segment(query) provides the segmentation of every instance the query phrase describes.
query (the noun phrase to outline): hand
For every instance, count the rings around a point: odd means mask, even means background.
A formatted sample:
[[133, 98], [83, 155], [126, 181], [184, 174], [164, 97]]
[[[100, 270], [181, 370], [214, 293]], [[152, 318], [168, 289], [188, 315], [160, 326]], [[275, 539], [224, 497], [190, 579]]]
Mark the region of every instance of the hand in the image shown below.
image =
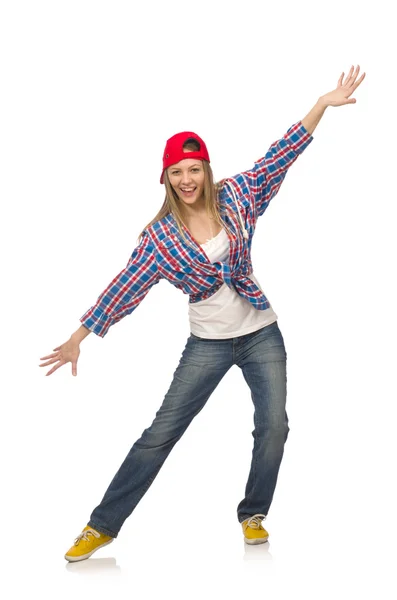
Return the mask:
[[67, 342], [58, 347], [54, 349], [54, 353], [41, 358], [39, 359], [42, 360], [51, 359], [46, 362], [38, 366], [44, 367], [54, 363], [59, 363], [54, 366], [46, 375], [47, 376], [52, 374], [56, 370], [68, 362], [72, 362], [72, 375], [77, 377], [77, 362], [80, 352], [79, 343], [78, 343], [70, 338]]
[[336, 89], [322, 96], [320, 100], [327, 106], [339, 106], [357, 103], [355, 98], [348, 99], [361, 83], [365, 76], [365, 71], [357, 81], [356, 80], [360, 69], [359, 64], [354, 72], [354, 66], [352, 66], [348, 75], [347, 76], [345, 81], [343, 81], [344, 71], [339, 79]]

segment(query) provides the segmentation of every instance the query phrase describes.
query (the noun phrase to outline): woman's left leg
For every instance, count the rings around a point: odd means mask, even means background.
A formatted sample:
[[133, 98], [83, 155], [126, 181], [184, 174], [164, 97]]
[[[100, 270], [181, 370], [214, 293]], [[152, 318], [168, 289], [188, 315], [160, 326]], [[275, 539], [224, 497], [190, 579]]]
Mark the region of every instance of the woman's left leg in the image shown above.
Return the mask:
[[250, 389], [254, 407], [254, 442], [251, 466], [245, 492], [245, 498], [238, 504], [237, 513], [239, 523], [256, 514], [267, 514], [272, 501], [285, 444], [289, 430], [286, 409], [287, 380], [286, 371], [286, 353], [283, 337], [276, 322], [250, 334], [233, 339], [236, 363], [242, 370], [245, 379]]

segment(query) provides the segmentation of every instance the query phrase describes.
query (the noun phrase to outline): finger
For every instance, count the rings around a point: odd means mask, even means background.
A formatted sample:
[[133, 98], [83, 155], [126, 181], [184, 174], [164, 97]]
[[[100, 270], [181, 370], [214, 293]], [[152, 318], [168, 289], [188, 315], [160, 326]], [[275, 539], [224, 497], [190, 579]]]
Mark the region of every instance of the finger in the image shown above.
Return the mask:
[[352, 91], [354, 91], [361, 83], [365, 77], [365, 72], [364, 72], [354, 85]]
[[48, 376], [55, 372], [61, 365], [58, 365], [54, 366], [47, 374], [46, 372], [46, 376]]
[[352, 66], [347, 76], [346, 75], [346, 79], [343, 85], [347, 85], [350, 79], [354, 69], [354, 66]]
[[60, 363], [56, 365], [45, 375], [49, 375], [56, 371], [58, 369], [65, 364], [67, 364], [63, 360], [59, 362]]
[[53, 359], [48, 361], [44, 363], [39, 365], [41, 367], [45, 367], [49, 365], [53, 364], [62, 359], [59, 358], [55, 358]]
[[351, 78], [350, 82], [349, 82], [351, 86], [353, 85], [356, 80], [357, 77], [360, 70], [360, 66], [358, 64], [356, 68], [356, 69], [352, 77]]
[[361, 83], [363, 80], [365, 76], [365, 73], [363, 73], [363, 74], [357, 81], [357, 82], [352, 85], [351, 86], [347, 91], [349, 96], [354, 92]]
[[338, 87], [342, 85], [343, 77], [344, 77], [344, 73], [343, 71], [338, 81], [337, 85]]
[[73, 362], [72, 365], [72, 374], [73, 376], [77, 376], [77, 362]]
[[58, 353], [54, 353], [49, 355], [48, 355], [41, 358], [40, 359], [40, 360], [44, 360], [48, 358], [53, 358], [53, 357], [58, 355]]

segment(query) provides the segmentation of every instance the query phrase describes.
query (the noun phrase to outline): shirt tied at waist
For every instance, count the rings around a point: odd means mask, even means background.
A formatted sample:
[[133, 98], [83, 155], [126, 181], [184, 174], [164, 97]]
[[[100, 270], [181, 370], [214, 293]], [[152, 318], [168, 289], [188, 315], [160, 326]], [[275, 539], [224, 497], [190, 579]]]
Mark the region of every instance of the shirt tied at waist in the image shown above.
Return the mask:
[[235, 290], [239, 295], [247, 300], [258, 310], [264, 310], [270, 307], [270, 303], [259, 287], [248, 276], [243, 274], [238, 270], [232, 273], [228, 264], [221, 262], [215, 262], [210, 265], [213, 270], [215, 268], [218, 278], [221, 278], [228, 287]]

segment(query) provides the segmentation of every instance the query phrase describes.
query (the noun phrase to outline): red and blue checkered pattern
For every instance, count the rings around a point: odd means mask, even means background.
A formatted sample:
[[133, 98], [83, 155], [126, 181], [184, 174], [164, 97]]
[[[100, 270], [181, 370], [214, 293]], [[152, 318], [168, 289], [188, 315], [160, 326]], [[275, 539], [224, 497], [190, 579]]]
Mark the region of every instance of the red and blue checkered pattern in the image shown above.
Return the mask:
[[[152, 287], [164, 278], [189, 296], [189, 303], [195, 303], [210, 297], [225, 283], [248, 301], [258, 310], [264, 310], [271, 306], [265, 295], [247, 275], [252, 274], [251, 246], [257, 220], [265, 211], [271, 200], [277, 193], [291, 165], [313, 139], [300, 121], [288, 129], [287, 133], [279, 140], [272, 144], [264, 157], [255, 162], [252, 169], [223, 180], [218, 199], [221, 218], [229, 230], [230, 247], [229, 264], [219, 262], [211, 263], [202, 247], [196, 243], [187, 228], [183, 229], [189, 243], [184, 241], [180, 234], [174, 216], [170, 214], [145, 229], [139, 244], [134, 250], [126, 266], [113, 280], [98, 298], [96, 303], [79, 319], [82, 324], [100, 337], [104, 337], [111, 326], [134, 311]], [[247, 232], [246, 239], [243, 235], [244, 228]]]

